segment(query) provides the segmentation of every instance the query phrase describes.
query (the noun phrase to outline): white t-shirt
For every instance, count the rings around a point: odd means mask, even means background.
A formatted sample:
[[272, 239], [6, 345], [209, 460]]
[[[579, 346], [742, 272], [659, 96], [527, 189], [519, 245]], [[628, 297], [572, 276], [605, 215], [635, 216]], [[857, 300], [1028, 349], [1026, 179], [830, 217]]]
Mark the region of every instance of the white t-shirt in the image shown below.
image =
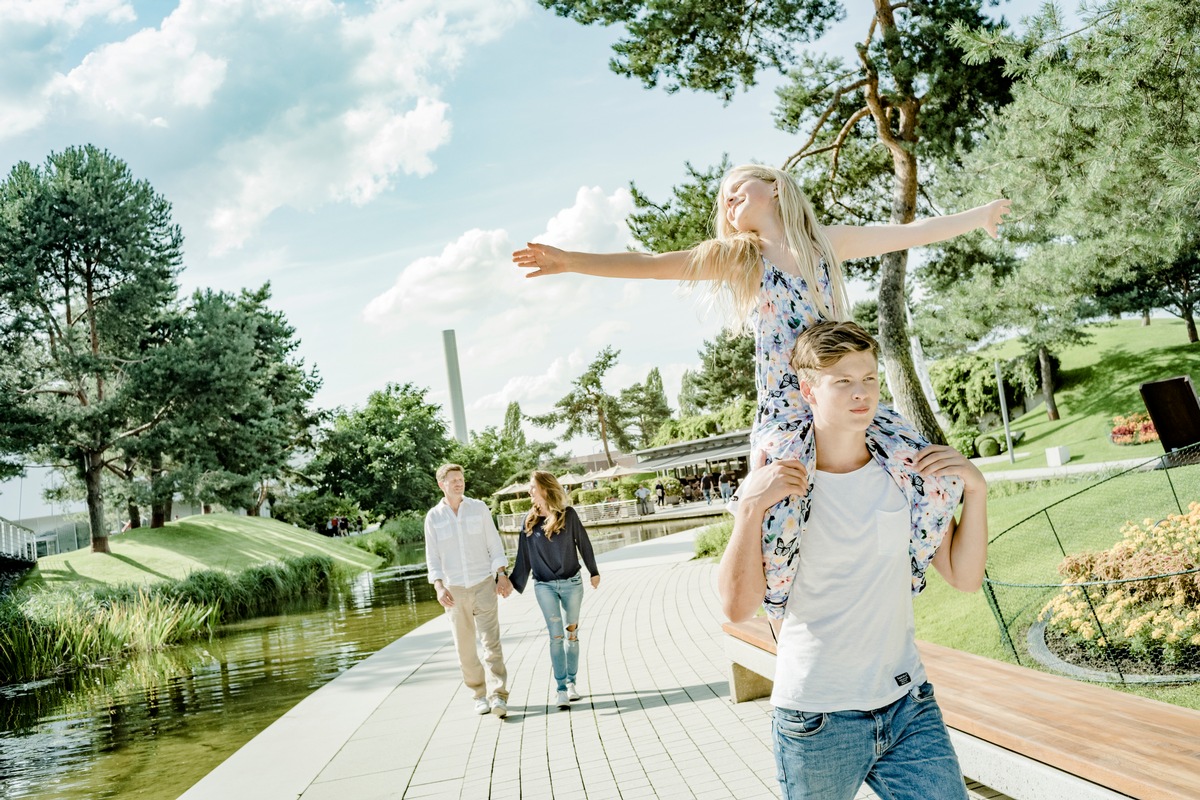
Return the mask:
[[904, 495], [875, 459], [852, 473], [838, 474], [818, 471], [815, 477], [810, 520], [799, 545], [798, 570], [787, 603], [777, 646], [778, 654], [772, 704], [782, 708], [813, 712], [876, 709], [895, 701], [926, 679], [915, 642], [909, 557], [910, 512]]

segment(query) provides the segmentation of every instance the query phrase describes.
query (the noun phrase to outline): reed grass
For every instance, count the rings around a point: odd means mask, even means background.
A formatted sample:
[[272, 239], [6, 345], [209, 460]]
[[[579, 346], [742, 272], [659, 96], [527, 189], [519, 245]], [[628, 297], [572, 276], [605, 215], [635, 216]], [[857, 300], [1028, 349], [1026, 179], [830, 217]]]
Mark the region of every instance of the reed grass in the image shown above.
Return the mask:
[[133, 654], [153, 652], [177, 643], [212, 636], [218, 624], [282, 609], [288, 605], [311, 597], [327, 597], [345, 578], [328, 555], [306, 555], [253, 567], [233, 576], [213, 569], [195, 573], [184, 579], [143, 586], [130, 584], [86, 590], [44, 589], [22, 590], [0, 598], [0, 684], [27, 681]]

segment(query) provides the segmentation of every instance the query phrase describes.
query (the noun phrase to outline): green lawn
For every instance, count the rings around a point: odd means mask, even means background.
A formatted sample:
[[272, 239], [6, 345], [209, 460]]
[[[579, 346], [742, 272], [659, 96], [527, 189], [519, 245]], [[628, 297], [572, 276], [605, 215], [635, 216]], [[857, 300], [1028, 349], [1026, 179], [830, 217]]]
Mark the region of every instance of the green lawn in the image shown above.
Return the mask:
[[[1015, 429], [1027, 432], [1025, 438], [1015, 447], [1017, 453], [1027, 452], [1031, 456], [1010, 464], [1006, 461], [981, 467], [985, 471], [1046, 467], [1045, 448], [1062, 445], [1069, 447], [1072, 464], [1132, 459], [1149, 459], [1163, 453], [1159, 443], [1124, 446], [1113, 445], [1108, 439], [1113, 417], [1145, 409], [1138, 390], [1142, 382], [1200, 373], [1200, 344], [1188, 344], [1183, 321], [1154, 319], [1151, 325], [1143, 327], [1138, 319], [1088, 326], [1092, 341], [1060, 351], [1063, 386], [1056, 395], [1061, 419], [1050, 423], [1042, 406], [1012, 422]], [[981, 351], [983, 357], [1007, 359], [1020, 354], [1020, 343], [1011, 340]]]
[[137, 529], [110, 538], [110, 554], [96, 554], [87, 549], [41, 558], [23, 581], [24, 585], [41, 585], [150, 583], [165, 579], [180, 579], [197, 570], [214, 569], [235, 573], [250, 567], [294, 556], [323, 553], [354, 572], [378, 567], [380, 558], [343, 542], [270, 519], [226, 514], [189, 516], [156, 529]]

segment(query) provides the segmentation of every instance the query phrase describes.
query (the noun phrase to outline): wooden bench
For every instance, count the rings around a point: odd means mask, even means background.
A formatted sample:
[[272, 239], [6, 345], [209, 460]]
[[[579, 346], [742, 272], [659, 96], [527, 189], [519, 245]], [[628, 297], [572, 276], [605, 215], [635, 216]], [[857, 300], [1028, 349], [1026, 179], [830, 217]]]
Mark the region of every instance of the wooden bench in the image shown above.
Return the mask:
[[[919, 641], [922, 658], [966, 776], [1018, 800], [1094, 800], [1132, 797], [1147, 800], [1197, 800], [1200, 796], [1200, 712]], [[726, 653], [730, 660], [730, 694], [734, 703], [769, 695], [774, 670], [775, 644], [764, 617], [741, 623], [724, 623]]]

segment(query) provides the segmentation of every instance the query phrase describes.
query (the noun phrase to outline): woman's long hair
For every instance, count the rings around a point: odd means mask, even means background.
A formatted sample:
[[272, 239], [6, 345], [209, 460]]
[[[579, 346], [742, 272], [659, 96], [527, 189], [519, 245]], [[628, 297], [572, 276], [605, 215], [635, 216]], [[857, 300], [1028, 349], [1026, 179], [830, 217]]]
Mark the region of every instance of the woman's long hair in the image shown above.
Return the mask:
[[[567, 495], [555, 476], [548, 471], [534, 470], [529, 479], [541, 489], [547, 507], [543, 531], [547, 538], [562, 530], [565, 522], [565, 513], [568, 503]], [[534, 504], [525, 518], [523, 529], [526, 535], [531, 535], [534, 527], [542, 515]]]
[[[713, 217], [714, 238], [701, 243], [693, 250], [690, 266], [694, 278], [687, 282], [693, 289], [703, 285], [718, 296], [724, 295], [732, 315], [738, 323], [746, 324], [757, 303], [762, 277], [761, 246], [757, 233], [738, 231], [731, 226], [725, 213], [725, 187], [734, 175], [760, 179], [778, 188], [778, 213], [784, 229], [787, 247], [796, 263], [820, 315], [825, 319], [840, 320], [849, 319], [849, 305], [841, 267], [811, 205], [796, 180], [790, 173], [767, 166], [750, 164], [731, 168], [722, 180]], [[833, 308], [827, 308], [819, 288], [820, 261], [824, 261], [829, 277]], [[702, 275], [716, 280], [701, 280]]]

